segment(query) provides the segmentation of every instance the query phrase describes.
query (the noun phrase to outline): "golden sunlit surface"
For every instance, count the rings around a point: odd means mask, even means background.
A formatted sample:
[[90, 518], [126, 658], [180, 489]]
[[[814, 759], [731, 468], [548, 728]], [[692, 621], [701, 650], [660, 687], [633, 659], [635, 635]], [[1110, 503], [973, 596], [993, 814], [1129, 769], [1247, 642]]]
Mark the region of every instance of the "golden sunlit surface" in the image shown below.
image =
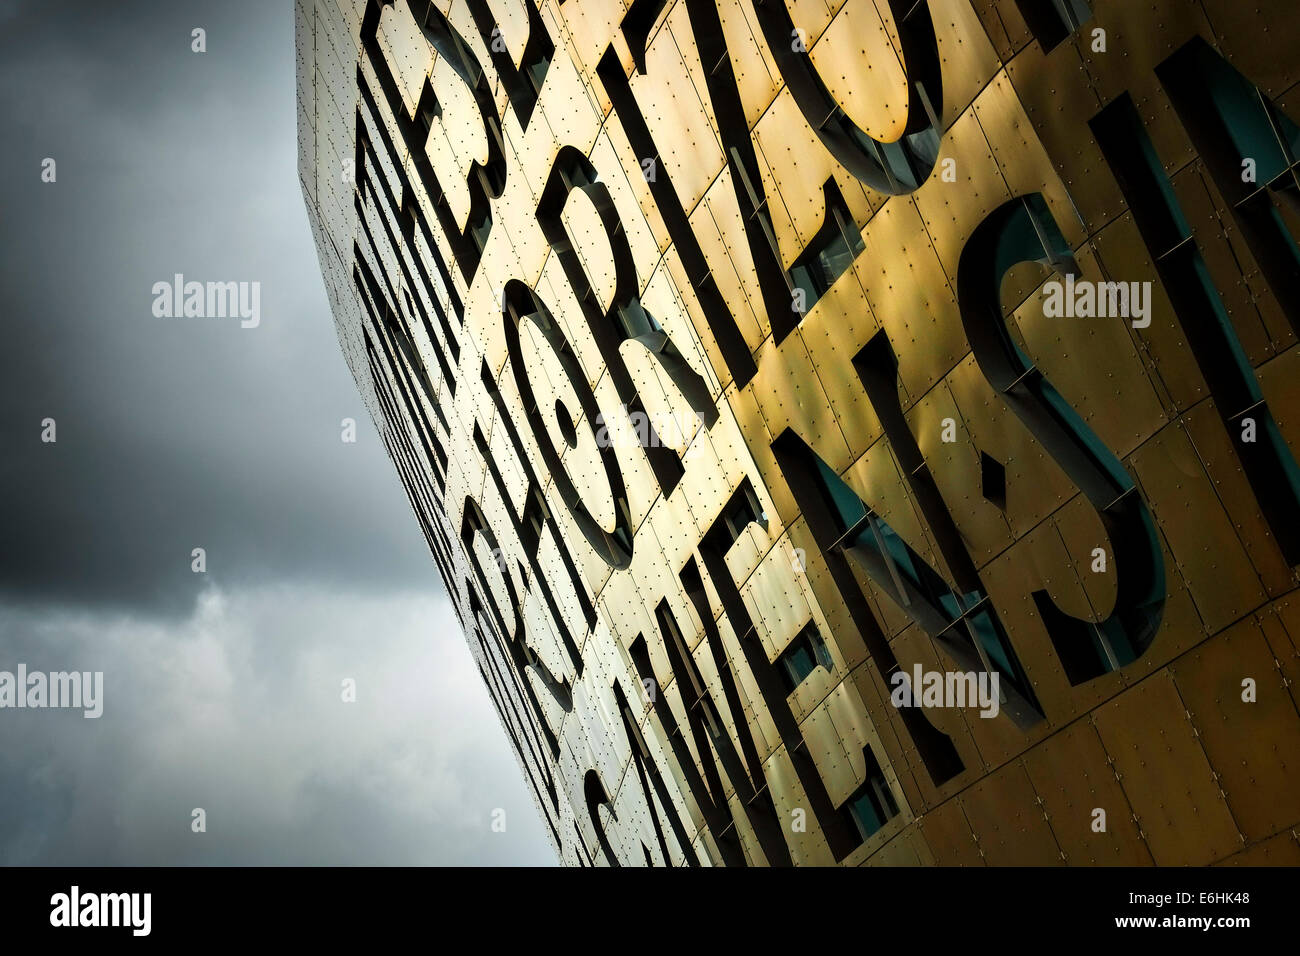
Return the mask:
[[406, 489], [561, 860], [568, 865], [1267, 864], [1300, 862], [1299, 604], [1295, 599], [1300, 552], [1300, 249], [1300, 126], [1300, 25], [1288, 1], [1168, 0], [634, 0], [297, 1], [301, 179], [343, 348]]

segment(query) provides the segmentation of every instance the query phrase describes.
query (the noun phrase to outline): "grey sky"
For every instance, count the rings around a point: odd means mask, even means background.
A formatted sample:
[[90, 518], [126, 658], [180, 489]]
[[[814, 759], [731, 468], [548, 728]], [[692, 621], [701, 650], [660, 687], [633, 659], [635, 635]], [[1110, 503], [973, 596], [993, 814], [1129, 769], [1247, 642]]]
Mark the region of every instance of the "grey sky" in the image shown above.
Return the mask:
[[[5, 333], [0, 353], [0, 668], [104, 670], [106, 714], [96, 722], [71, 713], [0, 710], [0, 863], [554, 863], [534, 807], [476, 672], [399, 482], [369, 422], [337, 344], [297, 182], [292, 4], [286, 0], [86, 3], [0, 0], [0, 178], [0, 299]], [[178, 273], [199, 281], [260, 281], [262, 325], [242, 330], [237, 319], [158, 319], [151, 314], [151, 286]], [[190, 809], [208, 810], [208, 833], [190, 833]], [[356, 445], [339, 440], [344, 417], [360, 422]], [[193, 547], [207, 549], [208, 574], [190, 571]], [[339, 700], [344, 677], [358, 680], [357, 704]], [[192, 28], [207, 30], [207, 53], [190, 52]], [[46, 416], [57, 420], [57, 444], [39, 441]], [[57, 183], [39, 179], [44, 157], [57, 161]], [[506, 833], [489, 830], [495, 807], [507, 810]]]

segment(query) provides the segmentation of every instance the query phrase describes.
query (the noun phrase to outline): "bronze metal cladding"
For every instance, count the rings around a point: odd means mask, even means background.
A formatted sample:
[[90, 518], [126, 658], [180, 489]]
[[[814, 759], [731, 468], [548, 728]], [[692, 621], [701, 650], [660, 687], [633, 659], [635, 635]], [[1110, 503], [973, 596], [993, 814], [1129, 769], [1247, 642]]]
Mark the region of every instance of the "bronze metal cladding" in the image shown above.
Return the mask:
[[403, 484], [560, 860], [567, 865], [905, 865], [1285, 863], [1300, 858], [1300, 611], [1300, 245], [1300, 20], [1289, 0], [448, 0], [296, 0], [301, 182], [342, 347]]

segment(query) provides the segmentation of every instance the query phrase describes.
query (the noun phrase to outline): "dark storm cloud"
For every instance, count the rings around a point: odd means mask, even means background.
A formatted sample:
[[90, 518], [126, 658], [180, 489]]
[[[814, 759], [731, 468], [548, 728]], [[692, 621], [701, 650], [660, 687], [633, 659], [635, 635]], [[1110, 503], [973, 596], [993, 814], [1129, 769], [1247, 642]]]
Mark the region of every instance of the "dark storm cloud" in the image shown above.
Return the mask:
[[[504, 759], [503, 735], [446, 601], [429, 594], [352, 595], [294, 585], [203, 594], [189, 619], [162, 623], [73, 613], [0, 610], [0, 645], [35, 668], [103, 670], [103, 714], [89, 720], [79, 711], [28, 710], [0, 712], [0, 864], [303, 864], [554, 863], [535, 809], [512, 760]], [[206, 813], [206, 833], [192, 832], [193, 809]], [[344, 678], [356, 681], [356, 702], [343, 702]], [[505, 811], [505, 832], [493, 831], [493, 810]]]
[[[309, 236], [296, 171], [292, 6], [288, 3], [32, 3], [0, 11], [0, 113], [5, 119], [3, 237], [0, 273], [6, 335], [0, 354], [0, 435], [6, 542], [0, 556], [0, 587], [12, 598], [111, 603], [151, 612], [184, 613], [203, 582], [189, 570], [191, 549], [206, 548], [210, 577], [229, 585], [295, 577], [331, 577], [349, 585], [376, 582], [428, 583], [432, 566], [392, 469], [383, 457], [340, 441], [340, 420], [358, 419], [360, 443], [378, 443], [340, 353]], [[239, 319], [162, 319], [152, 315], [153, 285], [180, 273], [192, 280], [261, 282], [261, 324], [241, 329]], [[42, 444], [40, 422], [48, 416], [57, 422], [57, 444]], [[207, 53], [191, 52], [191, 29], [206, 29]], [[39, 179], [45, 156], [57, 161], [56, 183]]]
[[[0, 710], [0, 864], [555, 862], [534, 807], [441, 588], [432, 560], [339, 351], [297, 180], [292, 4], [283, 1], [108, 3], [0, 0], [0, 518], [0, 669], [104, 671], [104, 716], [93, 720], [69, 711]], [[261, 325], [245, 330], [236, 319], [161, 319], [152, 315], [153, 286], [179, 273], [198, 281], [261, 282]], [[208, 833], [189, 830], [193, 807], [208, 811]], [[358, 420], [358, 443], [339, 440], [344, 417]], [[206, 548], [208, 573], [190, 571], [194, 547]], [[357, 703], [342, 703], [340, 681], [357, 680]], [[41, 420], [57, 422], [57, 443], [41, 443]], [[207, 53], [190, 51], [194, 27], [206, 29]], [[507, 832], [491, 832], [491, 811], [507, 810]], [[57, 182], [40, 181], [45, 157], [57, 161]]]

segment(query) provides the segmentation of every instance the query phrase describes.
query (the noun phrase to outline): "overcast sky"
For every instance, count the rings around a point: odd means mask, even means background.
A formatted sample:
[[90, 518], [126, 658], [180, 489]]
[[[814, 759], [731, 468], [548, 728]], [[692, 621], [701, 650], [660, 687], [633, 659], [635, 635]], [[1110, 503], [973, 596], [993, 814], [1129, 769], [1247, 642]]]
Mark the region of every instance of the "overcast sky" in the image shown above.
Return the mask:
[[[0, 709], [0, 864], [555, 863], [537, 812], [476, 670], [399, 481], [371, 425], [338, 346], [297, 181], [292, 3], [288, 0], [166, 0], [102, 3], [67, 0], [0, 0], [0, 453], [0, 669], [104, 671], [104, 715], [96, 721], [68, 711]], [[261, 325], [245, 330], [236, 319], [163, 319], [152, 315], [152, 285], [180, 273], [196, 281], [260, 281]], [[358, 420], [358, 442], [341, 442], [340, 420]], [[193, 28], [206, 29], [207, 53], [191, 52]], [[206, 810], [207, 833], [191, 832], [192, 809]], [[207, 573], [190, 570], [195, 547], [206, 549]], [[356, 680], [357, 702], [342, 702], [343, 679]], [[55, 419], [57, 442], [41, 442], [45, 418]], [[491, 831], [495, 808], [506, 810], [506, 832]], [[56, 182], [41, 182], [46, 157], [55, 159]]]

